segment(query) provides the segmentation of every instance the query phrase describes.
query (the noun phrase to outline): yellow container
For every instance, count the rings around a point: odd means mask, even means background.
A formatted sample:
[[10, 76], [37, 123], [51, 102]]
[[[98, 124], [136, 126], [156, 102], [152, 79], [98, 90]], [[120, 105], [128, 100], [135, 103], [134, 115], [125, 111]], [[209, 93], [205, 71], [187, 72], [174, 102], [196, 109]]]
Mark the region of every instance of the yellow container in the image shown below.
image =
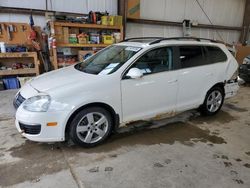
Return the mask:
[[102, 15], [101, 20], [102, 25], [108, 25], [108, 16], [103, 16]]
[[106, 25], [107, 27], [107, 25], [114, 26], [115, 24], [115, 16], [103, 16], [102, 15], [101, 20], [102, 25]]
[[118, 26], [122, 26], [122, 16], [115, 16], [115, 25]]
[[115, 25], [115, 16], [108, 16], [108, 25], [113, 26]]
[[103, 35], [102, 37], [104, 45], [105, 44], [113, 44], [114, 42], [114, 40], [112, 36], [110, 35]]

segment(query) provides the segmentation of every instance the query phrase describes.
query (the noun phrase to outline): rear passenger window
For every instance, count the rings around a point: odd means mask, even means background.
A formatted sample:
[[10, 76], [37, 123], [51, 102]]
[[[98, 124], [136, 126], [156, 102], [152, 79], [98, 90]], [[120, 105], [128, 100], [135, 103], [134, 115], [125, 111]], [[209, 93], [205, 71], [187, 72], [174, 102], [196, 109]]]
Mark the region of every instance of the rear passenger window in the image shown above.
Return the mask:
[[207, 60], [204, 56], [203, 51], [203, 47], [199, 46], [181, 46], [179, 47], [180, 53], [180, 58], [181, 66], [182, 68], [186, 68], [198, 66], [207, 64]]
[[206, 48], [208, 53], [208, 55], [207, 53], [209, 60], [210, 58], [210, 63], [214, 63], [223, 62], [227, 60], [227, 56], [226, 55], [221, 49], [217, 47], [207, 46]]

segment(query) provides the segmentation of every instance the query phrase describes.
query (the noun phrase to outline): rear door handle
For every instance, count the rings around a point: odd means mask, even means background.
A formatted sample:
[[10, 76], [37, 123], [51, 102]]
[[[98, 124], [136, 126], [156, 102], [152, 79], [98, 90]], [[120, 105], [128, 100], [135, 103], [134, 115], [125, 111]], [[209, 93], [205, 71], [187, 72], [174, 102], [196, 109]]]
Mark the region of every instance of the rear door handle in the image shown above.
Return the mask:
[[168, 83], [175, 83], [179, 80], [176, 79], [174, 80], [169, 80]]

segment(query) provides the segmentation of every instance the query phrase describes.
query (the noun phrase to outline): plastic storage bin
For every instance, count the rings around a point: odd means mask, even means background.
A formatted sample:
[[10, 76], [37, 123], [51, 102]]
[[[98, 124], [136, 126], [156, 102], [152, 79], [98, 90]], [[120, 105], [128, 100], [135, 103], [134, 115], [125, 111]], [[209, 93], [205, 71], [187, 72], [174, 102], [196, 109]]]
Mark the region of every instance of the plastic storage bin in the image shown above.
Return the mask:
[[16, 89], [20, 88], [20, 84], [17, 78], [13, 77], [11, 78], [3, 78], [4, 88], [8, 90], [9, 89]]
[[114, 41], [112, 36], [110, 35], [103, 35], [102, 37], [103, 39], [103, 43], [106, 44], [113, 44]]
[[115, 16], [103, 16], [102, 15], [101, 20], [102, 25], [106, 25], [107, 27], [107, 25], [114, 26], [115, 24]]

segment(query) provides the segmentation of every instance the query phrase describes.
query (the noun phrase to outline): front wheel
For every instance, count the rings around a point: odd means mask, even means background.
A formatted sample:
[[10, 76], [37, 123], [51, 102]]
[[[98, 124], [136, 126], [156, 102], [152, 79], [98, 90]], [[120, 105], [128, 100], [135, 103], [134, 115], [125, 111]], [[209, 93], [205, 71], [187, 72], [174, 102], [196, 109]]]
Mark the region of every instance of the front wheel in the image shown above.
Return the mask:
[[224, 93], [222, 89], [223, 88], [217, 87], [213, 87], [215, 88], [210, 89], [207, 94], [205, 98], [204, 102], [200, 108], [201, 113], [204, 115], [216, 115], [214, 114], [218, 113], [222, 106], [224, 101]]
[[73, 142], [78, 145], [86, 147], [92, 147], [97, 145], [103, 142], [110, 135], [112, 127], [112, 123], [111, 116], [109, 112], [102, 108], [96, 107], [91, 107], [82, 110], [74, 117], [70, 125], [70, 137]]

